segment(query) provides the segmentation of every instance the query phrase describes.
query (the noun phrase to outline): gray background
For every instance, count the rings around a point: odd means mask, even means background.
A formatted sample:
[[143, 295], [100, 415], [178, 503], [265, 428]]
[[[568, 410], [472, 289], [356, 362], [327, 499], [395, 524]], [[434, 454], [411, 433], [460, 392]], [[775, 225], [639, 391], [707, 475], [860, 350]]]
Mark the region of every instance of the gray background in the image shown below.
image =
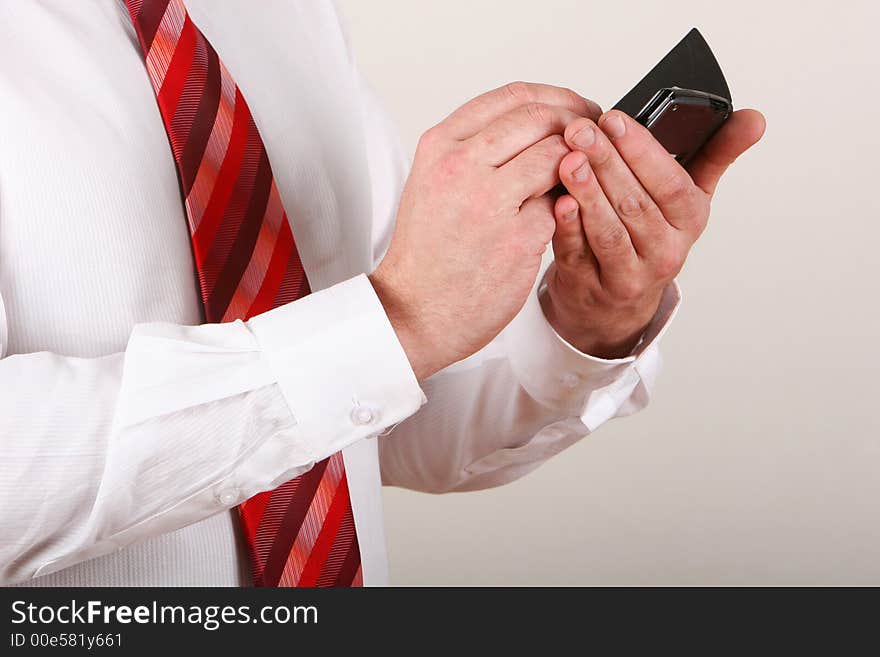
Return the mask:
[[523, 584], [880, 583], [880, 424], [877, 419], [879, 314], [876, 256], [880, 235], [877, 29], [880, 11], [872, 1], [811, 2], [742, 0], [733, 4], [692, 0], [606, 2], [550, 0], [449, 0], [433, 3], [404, 0], [342, 0], [359, 64], [393, 114], [409, 153], [422, 132], [468, 98], [508, 81], [523, 79], [570, 86], [610, 108], [691, 26], [700, 26], [721, 61], [738, 106], [763, 109], [770, 125], [764, 142], [738, 162], [719, 189], [710, 226], [681, 276], [685, 302], [664, 343], [666, 366], [655, 402], [639, 416], [614, 422], [521, 481], [494, 491], [437, 497], [390, 489], [385, 496], [393, 582], [400, 584]]

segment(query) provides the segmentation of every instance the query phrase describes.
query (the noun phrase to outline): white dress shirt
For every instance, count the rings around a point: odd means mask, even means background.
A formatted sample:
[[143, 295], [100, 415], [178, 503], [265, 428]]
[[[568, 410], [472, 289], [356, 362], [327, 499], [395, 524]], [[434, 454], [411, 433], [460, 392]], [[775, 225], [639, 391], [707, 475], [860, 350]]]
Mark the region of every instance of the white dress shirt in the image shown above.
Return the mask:
[[248, 100], [266, 147], [314, 294], [244, 322], [204, 325], [185, 216], [173, 157], [128, 15], [121, 0], [0, 1], [0, 437], [0, 582], [63, 585], [238, 585], [250, 583], [249, 564], [237, 533], [235, 505], [307, 470], [314, 463], [342, 449], [347, 469], [366, 585], [387, 582], [380, 484], [438, 492], [469, 490], [503, 484], [523, 475], [613, 418], [644, 407], [660, 364], [656, 343], [678, 304], [678, 289], [671, 285], [639, 349], [629, 358], [608, 362], [580, 353], [556, 335], [541, 313], [536, 290], [512, 324], [484, 350], [419, 384], [367, 277], [386, 250], [407, 165], [388, 119], [356, 74], [333, 3], [323, 0], [187, 0], [191, 16], [215, 47]]

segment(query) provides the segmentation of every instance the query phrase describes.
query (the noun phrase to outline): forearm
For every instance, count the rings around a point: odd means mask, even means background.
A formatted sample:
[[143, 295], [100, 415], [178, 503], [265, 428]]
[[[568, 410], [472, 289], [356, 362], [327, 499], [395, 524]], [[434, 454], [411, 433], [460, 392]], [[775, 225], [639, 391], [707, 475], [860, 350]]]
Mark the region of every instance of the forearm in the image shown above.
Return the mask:
[[[0, 506], [3, 510], [0, 581], [10, 582], [53, 571], [155, 535], [169, 532], [227, 509], [301, 474], [316, 462], [413, 414], [424, 398], [369, 283], [361, 276], [248, 321], [190, 327], [167, 324], [137, 325], [125, 352], [98, 359], [69, 358], [45, 353], [18, 355], [0, 360], [0, 432], [4, 455], [0, 468]], [[373, 409], [369, 416], [356, 413], [359, 405]]]

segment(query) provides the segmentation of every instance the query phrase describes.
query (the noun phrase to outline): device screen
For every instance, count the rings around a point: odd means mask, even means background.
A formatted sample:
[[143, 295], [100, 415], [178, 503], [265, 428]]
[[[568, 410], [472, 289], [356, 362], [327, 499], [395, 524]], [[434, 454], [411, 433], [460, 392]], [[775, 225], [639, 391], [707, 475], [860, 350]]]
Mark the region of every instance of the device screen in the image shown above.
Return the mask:
[[687, 163], [717, 131], [730, 115], [732, 108], [728, 100], [710, 94], [677, 88], [662, 89], [643, 109], [635, 118], [646, 126], [660, 143], [683, 164]]

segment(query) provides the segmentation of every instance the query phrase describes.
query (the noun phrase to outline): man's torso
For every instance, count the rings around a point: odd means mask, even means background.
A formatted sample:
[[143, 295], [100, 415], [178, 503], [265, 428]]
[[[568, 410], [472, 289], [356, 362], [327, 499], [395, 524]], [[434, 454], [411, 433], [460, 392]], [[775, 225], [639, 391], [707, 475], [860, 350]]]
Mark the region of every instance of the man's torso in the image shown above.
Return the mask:
[[[44, 350], [80, 357], [96, 357], [124, 350], [132, 325], [149, 320], [195, 325], [203, 321], [180, 190], [168, 140], [123, 2], [113, 0], [74, 2], [57, 1], [0, 4], [0, 202], [0, 298], [7, 321], [6, 355]], [[371, 201], [362, 122], [356, 103], [358, 89], [339, 24], [331, 3], [318, 1], [264, 0], [260, 2], [187, 0], [190, 15], [218, 51], [248, 101], [262, 135], [312, 288], [318, 290], [370, 268]], [[248, 582], [248, 567], [237, 536], [235, 515], [224, 513], [183, 529], [41, 579], [44, 584], [235, 585]], [[364, 465], [351, 475], [353, 489], [379, 486], [374, 449], [361, 446], [354, 457]], [[358, 519], [360, 524], [381, 522], [373, 506]]]

